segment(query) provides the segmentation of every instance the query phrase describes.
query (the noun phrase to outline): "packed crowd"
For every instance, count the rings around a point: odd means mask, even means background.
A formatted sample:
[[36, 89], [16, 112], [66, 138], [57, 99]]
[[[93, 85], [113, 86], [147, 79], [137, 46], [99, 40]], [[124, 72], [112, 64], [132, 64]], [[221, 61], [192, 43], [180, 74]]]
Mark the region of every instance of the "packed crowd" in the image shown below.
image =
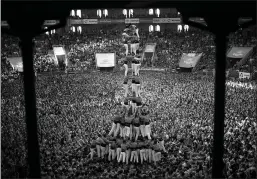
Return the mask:
[[[84, 31], [81, 33], [74, 33], [70, 32], [62, 35], [54, 34], [50, 36], [45, 34], [35, 38], [35, 61], [37, 68], [42, 67], [42, 69], [38, 69], [38, 71], [56, 70], [53, 60], [49, 60], [49, 50], [52, 50], [52, 45], [58, 45], [60, 44], [64, 45], [67, 52], [68, 60], [71, 62], [70, 65], [79, 66], [81, 63], [86, 64], [87, 68], [95, 68], [95, 52], [116, 52], [117, 60], [123, 59], [125, 55], [124, 48], [121, 37], [121, 30], [113, 25], [107, 25], [95, 29], [90, 32]], [[157, 44], [156, 55], [156, 59], [154, 65], [158, 68], [168, 68], [175, 69], [178, 65], [178, 63], [183, 53], [188, 53], [192, 52], [197, 53], [203, 53], [203, 56], [200, 61], [195, 70], [210, 69], [214, 69], [215, 59], [215, 49], [214, 36], [208, 32], [204, 32], [194, 28], [190, 28], [189, 32], [184, 32], [178, 33], [177, 31], [167, 30], [159, 32], [154, 32], [150, 33], [139, 28], [140, 40], [140, 46], [139, 50], [143, 51], [144, 47], [147, 42], [154, 42]], [[13, 38], [9, 36], [3, 35], [1, 38], [3, 44], [1, 54], [7, 56], [7, 57], [20, 56], [20, 52], [17, 38]], [[229, 40], [228, 49], [232, 46], [256, 46], [256, 37], [247, 38], [243, 36], [241, 32], [237, 32], [230, 35]], [[246, 63], [244, 70], [249, 70], [249, 62]], [[253, 57], [256, 62], [256, 52]], [[254, 65], [254, 69], [256, 69], [256, 65]]]
[[[151, 129], [153, 134], [164, 137], [167, 153], [156, 165], [147, 163], [139, 164], [135, 163], [125, 164], [96, 158], [90, 159], [90, 144], [102, 134], [110, 132], [117, 108], [124, 97], [123, 83], [124, 73], [91, 72], [83, 75], [79, 74], [73, 75], [38, 75], [36, 85], [38, 124], [38, 133], [40, 145], [41, 167], [43, 177], [60, 178], [210, 178], [212, 158], [211, 152], [212, 144], [214, 105], [214, 81], [213, 77], [188, 74], [175, 74], [148, 71], [139, 73], [142, 82], [142, 102], [147, 105], [151, 115], [150, 120], [152, 124]], [[226, 102], [224, 174], [226, 178], [256, 178], [256, 165], [255, 161], [256, 147], [255, 138], [257, 134], [256, 127], [256, 106], [255, 102], [256, 84], [251, 82], [254, 89], [242, 87], [235, 82], [227, 84], [226, 95]], [[1, 127], [2, 153], [2, 178], [9, 178], [25, 177], [27, 173], [26, 152], [26, 128], [24, 119], [25, 113], [23, 91], [23, 84], [19, 79], [9, 83], [2, 83]]]
[[13, 81], [13, 80], [18, 78], [19, 76], [18, 71], [13, 69], [11, 64], [10, 63], [6, 58], [7, 57], [2, 56], [1, 65], [1, 81], [4, 81], [8, 80]]
[[[143, 89], [141, 93], [145, 104], [149, 107], [152, 125], [152, 133], [156, 136], [161, 136], [155, 144], [165, 142], [167, 152], [164, 158], [159, 158], [158, 166], [151, 163], [122, 165], [117, 162], [109, 162], [107, 156], [104, 160], [96, 153], [100, 159], [92, 157], [92, 145], [96, 144], [94, 140], [110, 131], [114, 115], [124, 95], [122, 87], [123, 78], [121, 73], [101, 73], [88, 71], [87, 75], [43, 76], [38, 76], [37, 83], [38, 118], [42, 175], [54, 178], [129, 178], [133, 177], [150, 178], [186, 178], [210, 178], [212, 156], [211, 156], [213, 125], [213, 115], [214, 89], [212, 77], [182, 74], [174, 74], [151, 72], [143, 73], [140, 78], [143, 82]], [[255, 156], [256, 144], [253, 142], [257, 132], [255, 119], [256, 115], [254, 100], [254, 95], [256, 91], [256, 84], [252, 84], [253, 88], [245, 88], [245, 85], [228, 84], [226, 97], [225, 144], [224, 173], [227, 178], [256, 178]], [[94, 52], [116, 52], [118, 60], [124, 58], [125, 52], [120, 36], [120, 31], [114, 28], [110, 31], [97, 29], [92, 34], [86, 33], [78, 34], [70, 33], [50, 36], [44, 35], [35, 38], [35, 69], [39, 72], [58, 69], [48, 52], [53, 44], [64, 44], [71, 66], [86, 62], [88, 68], [94, 68]], [[23, 83], [15, 77], [12, 81], [2, 81], [2, 114], [2, 177], [23, 177], [27, 175], [26, 152], [26, 130], [24, 119]], [[215, 56], [213, 36], [205, 32], [201, 32], [192, 28], [189, 32], [183, 32], [167, 31], [150, 33], [140, 30], [140, 52], [146, 42], [157, 42], [157, 60], [154, 65], [158, 67], [165, 67], [176, 68], [182, 53], [205, 53], [198, 68], [213, 68]], [[20, 56], [19, 43], [18, 39], [3, 35], [1, 39], [3, 44], [1, 52], [2, 58], [1, 68], [2, 80], [10, 76], [17, 76], [17, 72], [12, 69], [6, 57]], [[242, 41], [240, 34], [230, 38], [229, 45], [253, 45], [257, 40], [253, 38], [247, 41]], [[140, 162], [147, 156], [143, 154]], [[252, 58], [256, 60], [256, 54]]]

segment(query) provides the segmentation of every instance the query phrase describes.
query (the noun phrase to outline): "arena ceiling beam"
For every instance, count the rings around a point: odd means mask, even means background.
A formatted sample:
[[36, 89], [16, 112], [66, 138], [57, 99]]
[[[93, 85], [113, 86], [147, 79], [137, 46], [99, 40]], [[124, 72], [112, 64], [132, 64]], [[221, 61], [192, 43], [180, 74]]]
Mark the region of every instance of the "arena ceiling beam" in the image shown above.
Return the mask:
[[[2, 3], [2, 20], [6, 20], [11, 27], [4, 32], [20, 37], [24, 68], [24, 86], [26, 106], [25, 108], [26, 112], [27, 137], [28, 141], [28, 152], [29, 178], [40, 178], [40, 166], [39, 149], [37, 131], [36, 101], [34, 80], [33, 57], [33, 49], [34, 45], [32, 40], [34, 36], [44, 32], [42, 26], [45, 20], [51, 19], [60, 20], [60, 24], [54, 27], [50, 27], [51, 29], [56, 28], [63, 27], [72, 9], [81, 9], [114, 8], [151, 8], [156, 7], [161, 8], [174, 7], [178, 9], [181, 13], [184, 21], [190, 25], [213, 32], [216, 36], [216, 68], [215, 91], [215, 107], [214, 126], [213, 161], [212, 174], [213, 178], [223, 178], [222, 172], [223, 170], [223, 146], [224, 134], [225, 80], [225, 69], [226, 65], [225, 61], [227, 34], [242, 27], [246, 27], [252, 24], [256, 24], [256, 1], [214, 1], [210, 2], [206, 1], [167, 1], [142, 0], [124, 1], [126, 0], [100, 1], [96, 0], [92, 1], [79, 0], [75, 1], [56, 0], [54, 1], [47, 0], [43, 1], [12, 1], [4, 0]], [[189, 21], [189, 17], [203, 17], [207, 24], [207, 27]], [[252, 20], [238, 27], [238, 17], [251, 17]]]

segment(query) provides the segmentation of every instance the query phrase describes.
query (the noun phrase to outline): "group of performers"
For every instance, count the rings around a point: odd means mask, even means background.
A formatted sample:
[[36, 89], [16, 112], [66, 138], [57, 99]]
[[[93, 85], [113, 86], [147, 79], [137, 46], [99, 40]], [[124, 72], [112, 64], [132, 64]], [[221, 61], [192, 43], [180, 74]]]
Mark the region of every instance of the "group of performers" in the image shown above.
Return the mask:
[[127, 57], [129, 53], [129, 44], [131, 45], [130, 52], [130, 54], [134, 53], [136, 56], [137, 51], [139, 48], [139, 39], [140, 41], [139, 33], [139, 29], [134, 25], [128, 24], [130, 25], [127, 25], [122, 34], [122, 38], [126, 51], [125, 53]]
[[136, 163], [151, 162], [155, 163], [161, 160], [162, 152], [166, 152], [164, 145], [164, 139], [152, 135], [150, 119], [150, 114], [146, 105], [142, 106], [142, 102], [135, 102], [141, 107], [137, 107], [134, 112], [132, 109], [131, 101], [135, 99], [128, 99], [124, 102], [123, 106], [118, 108], [116, 112], [116, 116], [113, 120], [112, 127], [108, 135], [99, 136], [98, 138], [91, 143], [90, 154], [91, 160], [95, 156], [102, 159], [106, 158], [108, 161], [112, 161], [116, 160], [127, 164], [130, 162]]
[[[129, 79], [128, 74], [128, 67], [129, 63], [131, 63], [132, 73], [132, 81], [131, 85], [132, 89], [132, 92], [135, 97], [140, 97], [140, 88], [141, 86], [139, 78], [139, 72], [141, 64], [141, 57], [138, 53], [139, 47], [139, 33], [138, 28], [134, 25], [127, 25], [122, 35], [124, 43], [124, 45], [126, 49], [126, 57], [123, 62], [124, 63], [125, 73], [125, 79], [123, 84], [125, 91], [125, 97], [129, 96], [128, 95], [129, 87], [128, 83]], [[128, 56], [128, 50], [130, 46], [130, 53], [134, 55], [129, 57]], [[133, 105], [134, 105], [133, 101], [132, 104]]]
[[[134, 57], [130, 57], [132, 69], [132, 77], [127, 77], [128, 69], [128, 59], [124, 59], [125, 73], [125, 79], [123, 84], [125, 89], [125, 98], [124, 103], [117, 108], [111, 129], [108, 134], [100, 136], [91, 143], [90, 152], [90, 158], [92, 159], [96, 156], [103, 159], [105, 158], [110, 161], [114, 160], [128, 164], [130, 162], [139, 163], [148, 162], [152, 162], [156, 163], [157, 161], [161, 160], [162, 152], [166, 152], [164, 145], [164, 138], [158, 138], [152, 134], [150, 117], [150, 113], [147, 105], [143, 105], [140, 93], [141, 85], [139, 77], [139, 68], [141, 59], [140, 56], [135, 56], [139, 47], [139, 39], [138, 28], [134, 25], [127, 25], [122, 35], [123, 35], [124, 45], [126, 49], [126, 57], [128, 54], [129, 45], [131, 45], [131, 53], [134, 53]], [[131, 83], [132, 89], [132, 97], [128, 97], [129, 86], [128, 83], [129, 79], [132, 79]]]
[[[130, 54], [132, 56], [131, 65], [133, 75], [135, 75], [139, 76], [139, 69], [141, 65], [141, 59], [138, 53], [139, 47], [139, 42], [140, 38], [139, 36], [139, 32], [138, 28], [134, 25], [127, 25], [123, 32], [122, 37], [122, 38], [126, 52], [125, 50], [126, 57]], [[128, 70], [128, 60], [129, 59], [125, 58], [123, 62], [124, 63], [125, 71], [125, 76], [127, 76]], [[130, 53], [129, 51], [130, 48]]]

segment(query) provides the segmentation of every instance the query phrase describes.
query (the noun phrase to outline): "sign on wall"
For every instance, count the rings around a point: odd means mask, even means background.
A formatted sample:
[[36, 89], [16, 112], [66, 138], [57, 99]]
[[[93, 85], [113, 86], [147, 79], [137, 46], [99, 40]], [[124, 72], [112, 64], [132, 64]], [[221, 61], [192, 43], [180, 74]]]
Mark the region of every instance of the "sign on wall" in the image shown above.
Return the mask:
[[250, 79], [250, 73], [240, 72], [239, 73], [239, 78], [242, 79]]
[[202, 52], [201, 54], [189, 53], [188, 54], [184, 53], [183, 52], [181, 59], [179, 63], [179, 67], [188, 68], [194, 68], [200, 59], [202, 55]]
[[11, 58], [7, 58], [7, 59], [10, 63], [13, 68], [14, 69], [20, 72], [23, 72], [23, 64], [22, 57], [9, 57]]
[[84, 19], [82, 20], [83, 24], [98, 24], [98, 19]]
[[96, 66], [99, 67], [115, 67], [116, 59], [116, 54], [114, 53], [95, 53], [96, 62]]
[[153, 18], [153, 23], [181, 23], [181, 22], [180, 18]]
[[125, 24], [130, 24], [131, 23], [132, 24], [139, 23], [139, 18], [129, 18], [125, 19]]

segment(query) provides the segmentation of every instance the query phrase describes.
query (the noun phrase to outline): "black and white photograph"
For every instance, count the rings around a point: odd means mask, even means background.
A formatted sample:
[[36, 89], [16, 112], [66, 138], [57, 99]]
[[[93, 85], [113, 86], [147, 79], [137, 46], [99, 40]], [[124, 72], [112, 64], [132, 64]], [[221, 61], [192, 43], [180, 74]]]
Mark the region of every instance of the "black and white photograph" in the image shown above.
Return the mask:
[[74, 0], [34, 1], [2, 0], [1, 6], [1, 178], [84, 179], [191, 179], [223, 178], [228, 179], [257, 179], [257, 174], [257, 82], [257, 54], [256, 1], [247, 0], [223, 1], [130, 0]]

